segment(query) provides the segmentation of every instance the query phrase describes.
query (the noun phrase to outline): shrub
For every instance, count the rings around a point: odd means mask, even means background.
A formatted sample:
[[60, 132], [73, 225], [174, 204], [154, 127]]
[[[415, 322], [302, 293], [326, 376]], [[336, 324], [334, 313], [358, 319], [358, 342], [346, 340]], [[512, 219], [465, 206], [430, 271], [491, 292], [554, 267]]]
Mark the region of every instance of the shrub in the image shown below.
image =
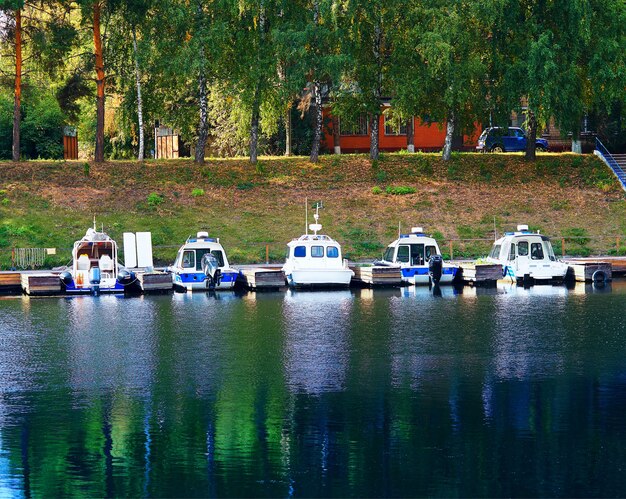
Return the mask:
[[164, 201], [164, 196], [154, 192], [151, 192], [147, 197], [147, 201], [148, 205], [152, 207], [156, 207], [163, 203]]
[[42, 158], [49, 159], [59, 159], [63, 157], [63, 127], [65, 118], [56, 99], [52, 96], [45, 95], [39, 98], [35, 96], [24, 102], [24, 117], [21, 128], [21, 154], [30, 159]]
[[89, 176], [90, 172], [90, 166], [88, 162], [85, 162], [83, 165], [83, 172], [85, 176]]
[[377, 182], [381, 182], [381, 183], [385, 182], [387, 178], [387, 174], [386, 172], [382, 170], [378, 170], [376, 173], [375, 178]]
[[251, 182], [247, 181], [246, 182], [242, 182], [237, 184], [237, 189], [242, 190], [249, 190], [255, 187], [255, 184]]
[[412, 187], [404, 186], [388, 186], [386, 189], [385, 193], [392, 195], [403, 195], [412, 194], [416, 192], [416, 189]]
[[205, 191], [203, 189], [199, 188], [194, 188], [192, 191], [191, 195], [194, 197], [198, 197], [203, 196], [205, 195]]
[[383, 191], [380, 187], [376, 186], [372, 188], [371, 192], [375, 195], [379, 195], [383, 193]]

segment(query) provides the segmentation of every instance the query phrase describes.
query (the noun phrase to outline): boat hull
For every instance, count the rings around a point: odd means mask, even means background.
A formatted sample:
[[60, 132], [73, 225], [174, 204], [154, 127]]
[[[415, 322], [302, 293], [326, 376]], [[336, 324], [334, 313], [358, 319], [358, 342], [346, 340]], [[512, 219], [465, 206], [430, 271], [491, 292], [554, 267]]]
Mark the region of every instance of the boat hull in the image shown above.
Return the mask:
[[[401, 269], [402, 273], [402, 280], [408, 284], [421, 285], [428, 285], [430, 281], [429, 270], [428, 265], [420, 266], [404, 267]], [[458, 268], [450, 265], [444, 264], [442, 271], [442, 275], [439, 284], [452, 284], [455, 278]]]
[[180, 272], [174, 271], [172, 274], [174, 287], [179, 290], [188, 291], [205, 291], [209, 289], [222, 290], [230, 290], [234, 288], [236, 280], [237, 280], [238, 272], [234, 271], [223, 271], [221, 274], [221, 279], [219, 285], [214, 287], [209, 287], [206, 275], [202, 272]]
[[295, 287], [348, 287], [354, 274], [352, 270], [343, 268], [345, 269], [330, 269], [317, 270], [313, 269], [299, 270], [285, 270], [285, 274], [289, 285]]
[[504, 261], [503, 266], [503, 271], [504, 275], [516, 280], [522, 280], [527, 276], [537, 282], [541, 282], [550, 283], [556, 281], [562, 281], [566, 278], [568, 267], [564, 264], [558, 266], [548, 265], [532, 268], [534, 267], [519, 268], [517, 269], [513, 266]]
[[115, 279], [108, 279], [103, 281], [98, 285], [92, 285], [90, 284], [82, 286], [77, 286], [74, 280], [65, 286], [65, 292], [69, 294], [93, 294], [116, 293], [125, 293], [125, 286], [121, 284]]

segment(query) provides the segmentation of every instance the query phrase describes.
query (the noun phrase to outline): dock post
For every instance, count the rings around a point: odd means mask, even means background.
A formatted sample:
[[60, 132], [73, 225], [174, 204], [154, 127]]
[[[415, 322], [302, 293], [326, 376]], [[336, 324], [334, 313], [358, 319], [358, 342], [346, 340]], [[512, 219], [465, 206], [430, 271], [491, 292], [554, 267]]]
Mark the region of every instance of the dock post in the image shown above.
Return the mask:
[[453, 242], [451, 241], [449, 242], [450, 252], [450, 260], [453, 260]]
[[266, 244], [266, 265], [269, 264], [269, 246], [270, 245]]
[[561, 239], [562, 247], [562, 257], [565, 257], [565, 239], [563, 238]]

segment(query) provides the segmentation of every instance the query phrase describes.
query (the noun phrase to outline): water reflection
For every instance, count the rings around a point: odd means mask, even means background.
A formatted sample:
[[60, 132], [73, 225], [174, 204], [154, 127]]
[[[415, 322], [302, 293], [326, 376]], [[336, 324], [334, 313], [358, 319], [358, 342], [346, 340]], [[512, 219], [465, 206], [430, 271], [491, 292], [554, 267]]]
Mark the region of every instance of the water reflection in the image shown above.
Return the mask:
[[227, 294], [191, 293], [128, 299], [104, 296], [35, 300], [0, 300], [0, 495], [5, 496], [460, 496], [520, 496], [623, 495], [626, 439], [626, 321], [622, 315], [625, 288], [614, 283], [609, 292], [578, 285], [572, 290], [554, 287], [465, 289], [462, 295], [443, 287], [440, 299], [426, 289]]
[[291, 391], [315, 394], [330, 391], [340, 391], [344, 389], [349, 357], [349, 331], [351, 307], [353, 299], [350, 291], [327, 291], [317, 292], [289, 290], [285, 296], [283, 315], [285, 334], [285, 368], [287, 385]]

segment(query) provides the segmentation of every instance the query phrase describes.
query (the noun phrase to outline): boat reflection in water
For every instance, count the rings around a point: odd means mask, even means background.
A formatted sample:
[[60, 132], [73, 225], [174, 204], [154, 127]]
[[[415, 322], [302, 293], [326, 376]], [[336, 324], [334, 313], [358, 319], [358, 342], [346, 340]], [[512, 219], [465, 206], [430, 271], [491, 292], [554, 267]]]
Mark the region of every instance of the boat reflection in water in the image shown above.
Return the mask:
[[0, 496], [344, 496], [621, 496], [626, 488], [626, 476], [618, 471], [626, 466], [626, 321], [622, 313], [626, 289], [615, 281], [609, 291], [598, 292], [585, 286], [518, 288], [443, 290], [443, 300], [425, 292], [406, 296], [404, 290], [256, 293], [217, 299], [228, 294], [195, 293], [124, 298], [112, 296], [38, 299], [0, 299]]
[[341, 391], [345, 388], [346, 371], [348, 366], [350, 349], [349, 336], [353, 297], [350, 291], [303, 292], [289, 290], [285, 298], [283, 309], [283, 318], [285, 330], [285, 369], [286, 381], [290, 391], [312, 394]]

